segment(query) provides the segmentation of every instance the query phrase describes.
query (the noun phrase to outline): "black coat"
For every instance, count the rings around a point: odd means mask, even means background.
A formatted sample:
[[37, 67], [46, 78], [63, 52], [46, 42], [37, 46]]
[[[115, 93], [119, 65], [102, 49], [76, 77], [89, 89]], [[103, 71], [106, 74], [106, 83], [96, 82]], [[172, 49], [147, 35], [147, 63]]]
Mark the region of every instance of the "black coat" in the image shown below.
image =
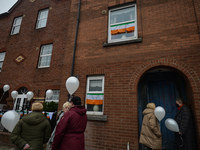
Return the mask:
[[[183, 105], [178, 112], [175, 117], [175, 119], [179, 127], [179, 131], [183, 134], [182, 135], [181, 137], [178, 133], [175, 133], [176, 145], [176, 149], [183, 150], [197, 150], [196, 142], [195, 129], [193, 119], [193, 117], [189, 108], [185, 105]], [[180, 146], [181, 144], [182, 146], [182, 147]]]

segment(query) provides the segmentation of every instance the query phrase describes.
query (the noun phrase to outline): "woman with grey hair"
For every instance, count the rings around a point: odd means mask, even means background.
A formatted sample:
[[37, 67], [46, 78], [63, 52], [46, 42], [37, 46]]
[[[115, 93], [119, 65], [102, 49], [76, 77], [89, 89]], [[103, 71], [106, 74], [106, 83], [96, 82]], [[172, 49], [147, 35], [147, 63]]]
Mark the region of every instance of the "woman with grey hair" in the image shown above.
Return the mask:
[[154, 103], [149, 103], [148, 102], [147, 107], [143, 112], [144, 117], [143, 118], [142, 128], [141, 131], [139, 143], [140, 143], [148, 147], [148, 149], [162, 149], [162, 139], [161, 135], [160, 128], [158, 121], [154, 113], [154, 111], [156, 107]]

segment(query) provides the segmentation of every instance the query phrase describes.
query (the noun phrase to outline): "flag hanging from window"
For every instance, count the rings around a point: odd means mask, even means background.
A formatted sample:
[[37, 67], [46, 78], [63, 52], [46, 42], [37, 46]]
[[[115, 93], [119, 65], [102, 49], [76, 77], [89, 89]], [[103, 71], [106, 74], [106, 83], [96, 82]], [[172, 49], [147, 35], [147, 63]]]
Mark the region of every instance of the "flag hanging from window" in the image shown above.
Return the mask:
[[104, 94], [102, 93], [95, 94], [97, 93], [93, 94], [87, 94], [86, 99], [86, 104], [97, 105], [102, 105], [103, 104]]
[[130, 23], [125, 23], [116, 25], [112, 25], [111, 28], [111, 33], [112, 35], [124, 33], [127, 31], [128, 32], [133, 32], [135, 29], [135, 22], [128, 22]]

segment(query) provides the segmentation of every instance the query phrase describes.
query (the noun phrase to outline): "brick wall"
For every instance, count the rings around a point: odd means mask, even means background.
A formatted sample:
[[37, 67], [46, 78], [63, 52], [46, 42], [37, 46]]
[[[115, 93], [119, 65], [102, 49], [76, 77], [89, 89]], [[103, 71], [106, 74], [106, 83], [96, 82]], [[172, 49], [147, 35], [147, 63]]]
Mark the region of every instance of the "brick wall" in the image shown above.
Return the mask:
[[[110, 7], [128, 4], [136, 1], [128, 0], [114, 0], [110, 1], [100, 0], [82, 0], [75, 61], [74, 75], [78, 75], [80, 83], [79, 87], [75, 94], [81, 97], [84, 104], [86, 89], [86, 80], [88, 75], [105, 75], [104, 111], [104, 115], [107, 115], [107, 122], [95, 121], [88, 121], [85, 137], [86, 150], [118, 149], [119, 150], [126, 149], [127, 142], [130, 142], [130, 149], [134, 150], [138, 149], [138, 141], [139, 137], [138, 124], [138, 85], [141, 78], [144, 74], [153, 68], [161, 67], [170, 69], [182, 76], [187, 83], [188, 97], [191, 101], [195, 116], [198, 140], [200, 140], [200, 101], [199, 89], [200, 91], [200, 54], [199, 50], [200, 46], [199, 37], [199, 3], [195, 0], [175, 0], [161, 1], [157, 0], [151, 1], [137, 1], [137, 15], [138, 37], [143, 40], [138, 43], [134, 43], [105, 47], [103, 47], [103, 43], [107, 42], [108, 22], [108, 12]], [[52, 88], [60, 89], [60, 98], [59, 109], [61, 109], [62, 105], [67, 99], [67, 93], [65, 83], [66, 79], [70, 76], [76, 29], [79, 0], [69, 1], [70, 0], [52, 1], [44, 0], [31, 3], [28, 1], [22, 1], [12, 12], [8, 17], [0, 19], [3, 30], [0, 31], [0, 51], [6, 51], [6, 57], [2, 71], [0, 74], [1, 81], [0, 82], [1, 88], [5, 83], [11, 85], [11, 91], [23, 86], [27, 87], [35, 93], [40, 89], [40, 96], [45, 96], [45, 90]], [[44, 44], [53, 42], [54, 46], [50, 68], [42, 69], [37, 69], [38, 58], [41, 44]], [[37, 16], [37, 11], [46, 7], [51, 7], [46, 28], [35, 30], [35, 23]], [[9, 36], [13, 18], [19, 15], [24, 15], [21, 28], [19, 35]], [[13, 60], [20, 54], [26, 55], [26, 60], [17, 65]], [[106, 10], [106, 14], [102, 14], [102, 10]], [[12, 100], [10, 96], [7, 101]]]

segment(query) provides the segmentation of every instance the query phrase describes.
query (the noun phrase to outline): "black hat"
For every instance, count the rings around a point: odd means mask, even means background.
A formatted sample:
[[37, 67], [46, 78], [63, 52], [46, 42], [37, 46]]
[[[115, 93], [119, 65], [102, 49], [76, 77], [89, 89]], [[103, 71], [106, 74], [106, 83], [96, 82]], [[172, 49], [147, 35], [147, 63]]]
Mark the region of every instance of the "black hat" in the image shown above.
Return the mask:
[[81, 105], [81, 98], [77, 96], [76, 96], [72, 98], [71, 101], [71, 103], [72, 101], [74, 105]]

